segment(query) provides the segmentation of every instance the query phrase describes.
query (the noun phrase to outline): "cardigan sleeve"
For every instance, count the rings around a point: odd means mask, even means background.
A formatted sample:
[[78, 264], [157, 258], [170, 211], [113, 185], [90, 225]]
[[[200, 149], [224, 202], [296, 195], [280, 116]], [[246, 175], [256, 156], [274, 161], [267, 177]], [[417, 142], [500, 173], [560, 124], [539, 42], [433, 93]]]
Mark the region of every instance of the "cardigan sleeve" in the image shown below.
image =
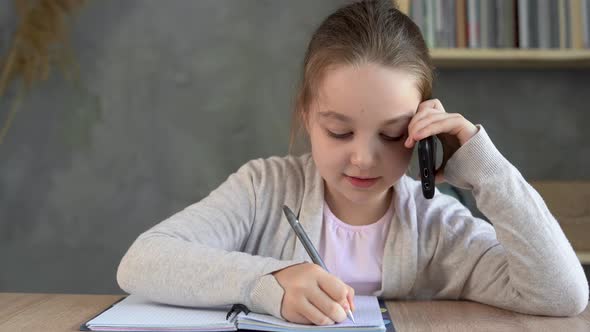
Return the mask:
[[242, 251], [245, 243], [251, 235], [252, 224], [256, 222], [258, 191], [261, 183], [264, 179], [255, 162], [250, 162], [242, 167], [205, 198], [158, 224], [138, 237], [121, 260], [117, 273], [117, 279], [120, 286], [125, 292], [140, 294], [154, 301], [176, 305], [191, 306], [210, 306], [243, 303], [255, 312], [268, 313], [280, 318], [280, 308], [283, 294], [283, 290], [274, 277], [269, 273], [300, 262], [292, 261], [282, 261], [274, 258], [252, 255]]
[[588, 303], [588, 284], [581, 265], [564, 233], [538, 193], [529, 185], [515, 167], [508, 162], [494, 146], [484, 129], [480, 125], [479, 132], [455, 153], [445, 167], [445, 179], [456, 186], [472, 190], [479, 209], [490, 221], [492, 225], [471, 215], [468, 210], [452, 198], [439, 195], [438, 201], [428, 202], [421, 200], [426, 207], [424, 218], [428, 221], [422, 235], [431, 245], [425, 250], [430, 260], [423, 273], [428, 281], [437, 285], [440, 298], [451, 293], [460, 298], [489, 304], [523, 313], [556, 316], [569, 316], [576, 315], [583, 311]]

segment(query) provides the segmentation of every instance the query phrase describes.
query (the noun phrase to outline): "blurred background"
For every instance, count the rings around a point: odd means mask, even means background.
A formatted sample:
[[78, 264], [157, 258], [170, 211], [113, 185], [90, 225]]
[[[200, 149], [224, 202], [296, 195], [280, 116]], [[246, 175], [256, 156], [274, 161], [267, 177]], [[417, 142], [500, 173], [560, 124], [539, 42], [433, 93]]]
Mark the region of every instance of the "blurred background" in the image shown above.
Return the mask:
[[[167, 0], [89, 0], [64, 17], [75, 71], [70, 80], [56, 66], [45, 80], [37, 80], [20, 100], [20, 82], [14, 79], [0, 96], [0, 126], [5, 126], [14, 107], [18, 109], [0, 145], [0, 292], [121, 293], [114, 276], [119, 261], [134, 239], [146, 229], [207, 195], [241, 165], [252, 158], [287, 155], [292, 107], [306, 44], [323, 18], [349, 0], [247, 0]], [[582, 261], [590, 265], [590, 107], [590, 57], [587, 50], [562, 50], [557, 54], [524, 57], [487, 55], [482, 63], [472, 54], [440, 52], [434, 92], [449, 112], [458, 112], [475, 123], [483, 124], [500, 151], [539, 189], [562, 224]], [[0, 57], [6, 65], [21, 18], [14, 0], [0, 0]], [[464, 202], [477, 213], [474, 202], [463, 192]]]

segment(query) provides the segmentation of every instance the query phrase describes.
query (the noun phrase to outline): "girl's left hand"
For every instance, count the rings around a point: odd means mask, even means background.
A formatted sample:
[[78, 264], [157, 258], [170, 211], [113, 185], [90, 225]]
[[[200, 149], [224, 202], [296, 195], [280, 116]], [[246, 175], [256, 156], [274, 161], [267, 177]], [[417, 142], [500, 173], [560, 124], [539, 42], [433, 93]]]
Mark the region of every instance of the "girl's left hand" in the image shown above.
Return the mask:
[[446, 113], [442, 104], [438, 99], [431, 99], [423, 102], [419, 105], [416, 113], [408, 126], [408, 137], [404, 143], [405, 147], [409, 148], [413, 148], [418, 141], [427, 137], [435, 135], [441, 140], [443, 147], [443, 161], [436, 173], [435, 180], [438, 183], [444, 181], [443, 170], [446, 163], [458, 148], [464, 144], [477, 133], [478, 129], [475, 125], [466, 119], [461, 114], [455, 113]]

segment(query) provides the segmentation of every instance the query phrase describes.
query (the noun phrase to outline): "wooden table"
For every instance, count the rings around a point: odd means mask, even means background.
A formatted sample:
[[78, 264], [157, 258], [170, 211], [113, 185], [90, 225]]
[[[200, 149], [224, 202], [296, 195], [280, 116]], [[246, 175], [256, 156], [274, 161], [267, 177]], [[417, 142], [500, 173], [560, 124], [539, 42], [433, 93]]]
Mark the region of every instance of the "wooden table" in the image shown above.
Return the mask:
[[[523, 315], [472, 302], [454, 301], [437, 301], [435, 302], [389, 302], [388, 307], [397, 331], [474, 331], [478, 330], [495, 331], [590, 331], [590, 306], [579, 316], [571, 318], [558, 318]], [[77, 331], [80, 325], [119, 299], [123, 295], [83, 295], [0, 293], [0, 332], [29, 331], [33, 332], [42, 331]]]

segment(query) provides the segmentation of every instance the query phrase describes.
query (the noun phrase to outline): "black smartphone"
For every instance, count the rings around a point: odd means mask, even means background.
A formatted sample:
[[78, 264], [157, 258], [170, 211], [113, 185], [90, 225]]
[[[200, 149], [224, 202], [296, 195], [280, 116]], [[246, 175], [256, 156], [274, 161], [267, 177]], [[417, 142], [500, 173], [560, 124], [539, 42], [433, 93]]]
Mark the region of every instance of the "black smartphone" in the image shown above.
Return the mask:
[[423, 194], [425, 198], [430, 199], [434, 196], [435, 188], [435, 184], [436, 140], [434, 136], [430, 136], [423, 139], [418, 142], [418, 151], [419, 167]]

